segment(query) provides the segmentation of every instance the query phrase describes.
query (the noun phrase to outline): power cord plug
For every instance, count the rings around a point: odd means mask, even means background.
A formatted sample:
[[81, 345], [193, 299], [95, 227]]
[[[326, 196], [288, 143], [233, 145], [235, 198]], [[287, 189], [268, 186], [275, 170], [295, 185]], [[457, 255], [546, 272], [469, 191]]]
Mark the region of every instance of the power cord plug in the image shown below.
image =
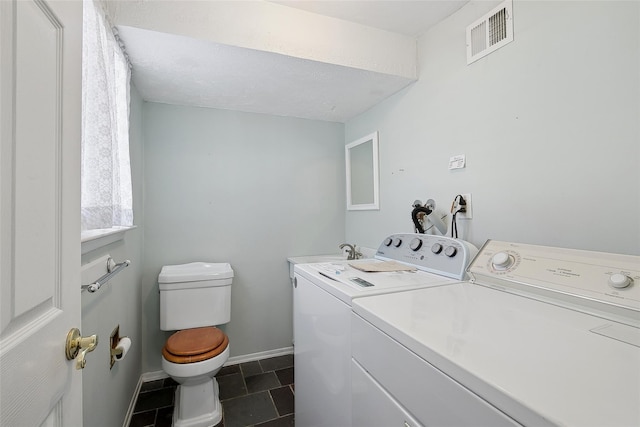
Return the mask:
[[464, 199], [462, 199], [459, 204], [459, 208], [458, 208], [457, 212], [462, 212], [462, 213], [466, 212], [466, 202], [464, 202]]
[[466, 207], [467, 203], [463, 196], [461, 195], [456, 195], [452, 204], [451, 213], [454, 214], [461, 212], [466, 212]]
[[466, 207], [467, 203], [462, 195], [458, 194], [455, 197], [452, 203], [451, 210], [452, 216], [451, 233], [451, 237], [458, 238], [457, 219], [457, 213], [466, 213]]

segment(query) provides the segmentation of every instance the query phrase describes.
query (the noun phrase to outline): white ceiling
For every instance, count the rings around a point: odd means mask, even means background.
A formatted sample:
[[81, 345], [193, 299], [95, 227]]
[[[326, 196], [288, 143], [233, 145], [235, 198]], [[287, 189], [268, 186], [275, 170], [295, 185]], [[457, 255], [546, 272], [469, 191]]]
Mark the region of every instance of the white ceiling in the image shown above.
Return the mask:
[[230, 46], [173, 35], [123, 26], [119, 26], [119, 34], [125, 41], [127, 52], [133, 65], [133, 79], [135, 87], [145, 100], [170, 104], [226, 109], [240, 111], [341, 122], [357, 115], [411, 83], [410, 79], [257, 50]]
[[[257, 50], [225, 45], [177, 35], [118, 25], [119, 33], [125, 44], [133, 69], [133, 82], [143, 99], [160, 103], [217, 108], [339, 122], [344, 122], [361, 113], [410, 84], [412, 79]], [[279, 1], [275, 3], [376, 28], [416, 37], [464, 5], [469, 0], [377, 1]]]

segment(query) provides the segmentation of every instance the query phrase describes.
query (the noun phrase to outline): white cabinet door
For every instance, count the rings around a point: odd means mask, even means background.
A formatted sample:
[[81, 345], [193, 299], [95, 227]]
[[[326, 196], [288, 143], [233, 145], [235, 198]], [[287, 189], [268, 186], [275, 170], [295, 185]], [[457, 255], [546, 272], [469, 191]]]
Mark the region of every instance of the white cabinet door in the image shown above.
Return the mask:
[[4, 0], [0, 2], [0, 134], [1, 138], [0, 155], [0, 376], [0, 426], [74, 426], [82, 424], [81, 373], [65, 356], [65, 341], [69, 329], [80, 326], [80, 206], [81, 53], [82, 1]]
[[349, 426], [351, 422], [351, 389], [350, 362], [351, 358], [350, 331], [350, 307], [300, 275], [294, 277], [294, 304], [295, 344], [294, 348], [295, 402], [295, 421], [297, 427], [338, 427]]

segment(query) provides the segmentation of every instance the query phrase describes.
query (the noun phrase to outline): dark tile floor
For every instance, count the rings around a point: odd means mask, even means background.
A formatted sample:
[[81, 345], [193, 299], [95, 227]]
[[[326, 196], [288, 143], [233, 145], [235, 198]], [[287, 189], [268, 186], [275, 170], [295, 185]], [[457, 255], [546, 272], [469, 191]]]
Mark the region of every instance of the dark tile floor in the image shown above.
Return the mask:
[[[216, 376], [220, 389], [220, 397], [223, 408], [223, 421], [215, 427], [294, 427], [294, 394], [293, 355], [285, 355], [224, 367]], [[175, 389], [177, 384], [170, 378], [143, 383], [137, 399], [129, 427], [171, 427]]]

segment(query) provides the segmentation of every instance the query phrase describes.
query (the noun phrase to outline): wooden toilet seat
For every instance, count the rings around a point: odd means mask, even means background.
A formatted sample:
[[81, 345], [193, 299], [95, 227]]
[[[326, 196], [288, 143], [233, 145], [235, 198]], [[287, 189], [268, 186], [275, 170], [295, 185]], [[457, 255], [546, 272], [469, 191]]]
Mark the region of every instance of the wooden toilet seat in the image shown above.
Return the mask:
[[175, 333], [169, 337], [162, 351], [163, 357], [169, 362], [181, 364], [193, 363], [207, 360], [219, 355], [227, 348], [229, 340], [225, 333], [215, 327], [202, 327], [197, 328], [182, 330]]

